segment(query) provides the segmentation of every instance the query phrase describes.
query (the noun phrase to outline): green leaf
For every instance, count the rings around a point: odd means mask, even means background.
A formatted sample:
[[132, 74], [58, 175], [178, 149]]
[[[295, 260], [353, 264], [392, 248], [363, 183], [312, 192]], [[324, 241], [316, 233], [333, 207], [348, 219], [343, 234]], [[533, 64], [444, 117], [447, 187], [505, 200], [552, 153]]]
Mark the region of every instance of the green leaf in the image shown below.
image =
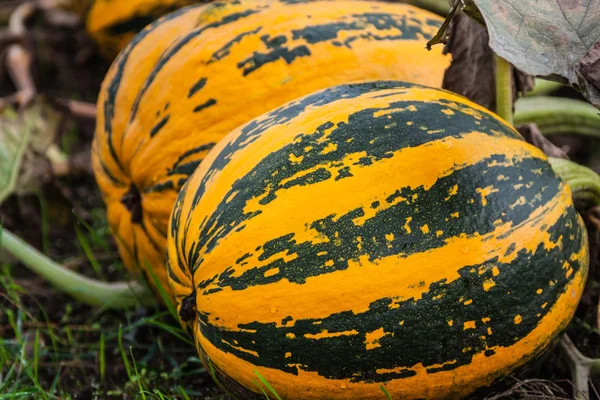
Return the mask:
[[385, 396], [388, 400], [392, 400], [392, 398], [388, 391], [386, 389], [383, 385], [380, 385], [380, 388], [382, 392], [383, 392]]
[[261, 375], [259, 371], [255, 369], [254, 372], [259, 379], [275, 397], [277, 400], [281, 400], [280, 396], [278, 394], [275, 390], [265, 378]]
[[473, 0], [484, 19], [490, 36], [490, 45], [496, 53], [507, 60], [525, 73], [559, 82], [567, 82], [580, 90], [595, 106], [600, 108], [600, 25], [600, 0], [558, 0], [548, 1], [526, 0]]

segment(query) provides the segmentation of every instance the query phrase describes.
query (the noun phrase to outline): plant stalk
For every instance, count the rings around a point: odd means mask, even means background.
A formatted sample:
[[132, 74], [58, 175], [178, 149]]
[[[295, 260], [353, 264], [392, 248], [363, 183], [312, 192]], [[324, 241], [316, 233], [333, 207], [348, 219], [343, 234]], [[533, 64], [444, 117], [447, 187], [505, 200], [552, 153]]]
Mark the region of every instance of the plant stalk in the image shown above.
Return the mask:
[[408, 0], [407, 3], [408, 3], [435, 13], [442, 16], [446, 16], [450, 10], [450, 6], [448, 0]]
[[585, 101], [567, 98], [542, 96], [534, 97], [521, 98], [515, 102], [514, 122], [515, 126], [530, 123], [535, 123], [544, 136], [564, 134], [570, 134], [600, 138], [600, 115], [598, 109]]
[[4, 249], [13, 255], [34, 272], [47, 280], [58, 289], [79, 301], [91, 305], [114, 309], [121, 309], [139, 305], [151, 305], [155, 304], [152, 294], [137, 282], [127, 282], [107, 283], [88, 278], [70, 270], [48, 258], [33, 247], [12, 233], [4, 229], [0, 229], [0, 249]]
[[533, 89], [527, 93], [526, 97], [541, 96], [548, 95], [557, 90], [565, 86], [561, 83], [547, 80], [538, 78], [535, 78], [535, 81]]
[[498, 55], [496, 55], [496, 66], [495, 70], [496, 76], [496, 113], [508, 123], [508, 124], [513, 125], [513, 99], [512, 68], [510, 63]]
[[562, 178], [570, 187], [574, 199], [586, 204], [595, 206], [600, 204], [600, 176], [591, 169], [569, 160], [551, 157], [549, 157], [549, 162], [554, 172]]

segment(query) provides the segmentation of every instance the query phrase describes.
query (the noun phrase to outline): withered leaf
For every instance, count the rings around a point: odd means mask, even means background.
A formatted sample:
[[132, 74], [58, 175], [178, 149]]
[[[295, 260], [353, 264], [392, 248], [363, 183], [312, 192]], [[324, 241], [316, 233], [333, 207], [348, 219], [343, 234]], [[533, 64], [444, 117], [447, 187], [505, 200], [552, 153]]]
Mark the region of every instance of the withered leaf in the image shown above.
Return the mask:
[[552, 157], [564, 159], [569, 159], [568, 155], [561, 149], [548, 140], [540, 131], [537, 126], [533, 123], [529, 123], [518, 126], [516, 128], [526, 141], [541, 149], [547, 156]]
[[[463, 13], [459, 13], [453, 20], [449, 40], [444, 51], [452, 54], [453, 62], [446, 72], [443, 83], [444, 88], [460, 94], [481, 105], [493, 111], [496, 109], [495, 70], [495, 54], [488, 44], [489, 38], [485, 27], [474, 21]], [[513, 81], [513, 94], [515, 99], [518, 92], [525, 93], [533, 87], [533, 78], [519, 71], [514, 68]]]
[[23, 111], [19, 113], [9, 108], [5, 109], [0, 115], [0, 204], [13, 193], [22, 194], [35, 190], [39, 185], [43, 177], [49, 173], [50, 164], [46, 158], [49, 151], [54, 150], [53, 143], [59, 126], [60, 114], [50, 106], [43, 99], [38, 98]]

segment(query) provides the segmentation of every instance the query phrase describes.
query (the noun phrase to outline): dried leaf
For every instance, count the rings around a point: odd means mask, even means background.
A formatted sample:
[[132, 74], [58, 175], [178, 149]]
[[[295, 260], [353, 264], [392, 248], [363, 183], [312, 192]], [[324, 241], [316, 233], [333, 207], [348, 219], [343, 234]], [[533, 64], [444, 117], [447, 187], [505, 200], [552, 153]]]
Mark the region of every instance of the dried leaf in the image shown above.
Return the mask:
[[21, 195], [32, 192], [37, 189], [45, 177], [49, 175], [50, 165], [47, 154], [56, 149], [53, 143], [58, 130], [61, 115], [39, 97], [20, 114], [11, 109], [5, 109], [0, 116], [0, 204], [13, 193]]
[[521, 125], [516, 128], [526, 141], [541, 149], [547, 156], [552, 157], [564, 159], [569, 159], [568, 155], [561, 149], [548, 140], [545, 136], [542, 135], [536, 124], [532, 123]]
[[600, 0], [558, 0], [548, 1], [526, 0], [472, 0], [478, 7], [485, 20], [490, 38], [490, 45], [493, 50], [518, 68], [528, 74], [560, 82], [567, 82], [580, 90], [595, 106], [600, 108], [600, 43]]
[[460, 1], [456, 1], [452, 6], [450, 10], [448, 15], [444, 21], [436, 34], [426, 44], [426, 48], [430, 51], [432, 46], [440, 43], [447, 44], [450, 33], [449, 31], [451, 23], [454, 19], [456, 14], [459, 9]]
[[32, 128], [24, 122], [20, 120], [14, 110], [10, 109], [6, 109], [0, 116], [0, 204], [15, 190], [23, 157], [28, 145]]
[[[446, 72], [444, 78], [443, 87], [454, 92], [458, 93], [483, 106], [493, 111], [496, 109], [495, 76], [495, 55], [488, 43], [489, 39], [485, 27], [479, 24], [464, 14], [460, 13], [453, 20], [449, 41], [444, 51], [452, 54], [453, 62]], [[517, 92], [525, 93], [533, 87], [533, 78], [515, 69], [513, 77], [513, 94], [516, 99]]]
[[600, 40], [592, 48], [582, 59], [580, 63], [581, 69], [582, 74], [586, 79], [594, 84], [596, 89], [600, 90]]

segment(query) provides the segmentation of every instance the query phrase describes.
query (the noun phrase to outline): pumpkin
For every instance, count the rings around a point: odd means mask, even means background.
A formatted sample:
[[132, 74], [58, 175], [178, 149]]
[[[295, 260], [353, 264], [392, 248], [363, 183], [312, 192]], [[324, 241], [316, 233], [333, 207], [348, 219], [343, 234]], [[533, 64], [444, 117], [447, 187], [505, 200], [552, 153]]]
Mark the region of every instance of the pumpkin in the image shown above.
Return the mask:
[[198, 3], [205, 3], [211, 0], [96, 0], [92, 0], [86, 19], [86, 29], [89, 35], [95, 40], [101, 53], [108, 59], [113, 59], [140, 30], [160, 17], [185, 6]]
[[61, 8], [73, 12], [85, 21], [85, 25], [89, 36], [96, 42], [99, 52], [105, 57], [110, 60], [114, 59], [133, 37], [146, 26], [164, 15], [183, 7], [194, 4], [210, 2], [212, 0], [58, 0], [57, 5]]
[[438, 29], [442, 20], [433, 14], [408, 5], [361, 1], [299, 1], [242, 0], [228, 3], [214, 3], [181, 9], [150, 25], [137, 35], [115, 61], [106, 77], [99, 95], [97, 124], [92, 153], [94, 171], [107, 206], [108, 221], [116, 237], [124, 264], [134, 272], [151, 270], [165, 290], [169, 290], [164, 260], [169, 216], [180, 188], [211, 148], [232, 129], [288, 101], [335, 84], [372, 79], [401, 79], [436, 86], [441, 86], [444, 71], [450, 60], [438, 50], [431, 52], [425, 51], [425, 43]]
[[403, 82], [379, 81], [332, 87], [291, 102], [261, 116], [232, 131], [213, 150], [181, 189], [173, 210], [168, 239], [168, 269], [180, 313], [190, 323], [201, 358], [220, 372], [221, 380], [246, 400], [259, 391], [257, 374], [269, 382], [282, 399], [382, 399], [381, 386], [395, 399], [459, 398], [488, 385], [527, 362], [553, 343], [572, 317], [582, 293], [588, 269], [587, 233], [573, 205], [570, 188], [554, 173], [541, 150], [525, 142], [517, 132], [495, 114], [451, 92]]

